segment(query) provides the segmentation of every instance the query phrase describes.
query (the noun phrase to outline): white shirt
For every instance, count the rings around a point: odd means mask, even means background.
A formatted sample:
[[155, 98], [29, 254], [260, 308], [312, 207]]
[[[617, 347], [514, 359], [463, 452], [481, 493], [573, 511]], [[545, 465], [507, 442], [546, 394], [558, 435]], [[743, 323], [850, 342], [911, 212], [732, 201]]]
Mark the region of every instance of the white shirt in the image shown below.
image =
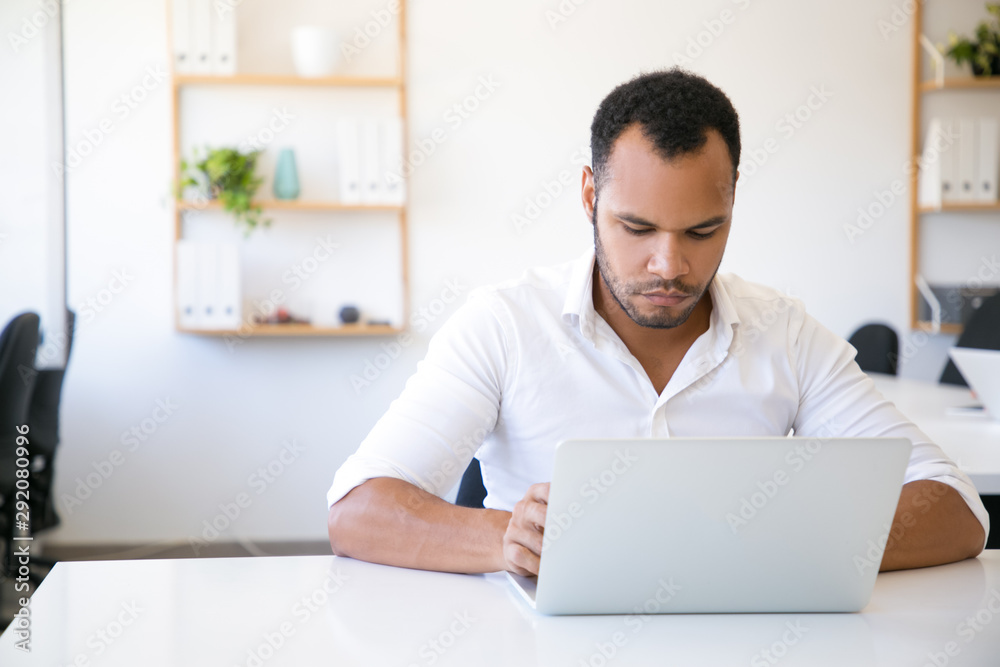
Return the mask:
[[626, 437], [773, 436], [838, 437], [905, 437], [914, 444], [904, 482], [926, 479], [947, 483], [960, 493], [988, 534], [989, 517], [970, 479], [937, 446], [876, 390], [873, 381], [853, 362], [857, 351], [806, 313], [801, 301], [730, 274], [717, 274], [709, 287], [712, 305], [709, 329], [694, 342], [659, 396], [642, 366], [592, 305], [594, 249], [578, 260], [560, 266], [527, 271], [520, 279], [472, 291], [468, 301], [433, 335], [427, 354], [403, 390], [362, 443], [337, 472], [327, 497], [329, 507], [360, 483], [375, 477], [396, 477], [441, 497], [455, 487], [473, 456], [479, 458], [487, 491], [484, 507], [511, 511], [531, 484], [551, 480], [555, 443], [568, 438]]

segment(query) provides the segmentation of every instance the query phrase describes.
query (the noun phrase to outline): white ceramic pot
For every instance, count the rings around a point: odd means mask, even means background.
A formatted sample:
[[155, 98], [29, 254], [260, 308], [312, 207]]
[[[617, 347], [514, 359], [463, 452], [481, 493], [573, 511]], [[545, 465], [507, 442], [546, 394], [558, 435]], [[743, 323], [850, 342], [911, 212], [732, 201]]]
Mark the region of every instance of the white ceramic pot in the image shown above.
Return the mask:
[[334, 74], [338, 63], [337, 40], [335, 32], [331, 29], [320, 26], [300, 26], [293, 29], [292, 34], [292, 52], [295, 68], [299, 76], [311, 78], [330, 76]]

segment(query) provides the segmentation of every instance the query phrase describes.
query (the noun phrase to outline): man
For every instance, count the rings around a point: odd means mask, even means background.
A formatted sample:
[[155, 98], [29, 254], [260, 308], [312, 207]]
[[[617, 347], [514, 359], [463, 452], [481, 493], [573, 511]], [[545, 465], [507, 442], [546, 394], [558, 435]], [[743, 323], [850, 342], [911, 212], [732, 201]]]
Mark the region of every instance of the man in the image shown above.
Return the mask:
[[[577, 262], [529, 272], [519, 280], [476, 291], [435, 336], [415, 375], [359, 448], [338, 471], [328, 495], [330, 540], [334, 553], [397, 566], [469, 573], [507, 570], [520, 574], [537, 574], [555, 443], [572, 437], [769, 436], [789, 434], [816, 437], [902, 436], [914, 444], [882, 570], [941, 564], [979, 555], [985, 544], [989, 518], [970, 480], [890, 403], [884, 400], [854, 361], [855, 349], [807, 315], [800, 301], [731, 275], [717, 275], [730, 229], [740, 151], [738, 116], [725, 94], [700, 77], [675, 69], [641, 76], [615, 89], [601, 104], [592, 123], [593, 168], [583, 167], [581, 201], [594, 229], [595, 248]], [[484, 509], [459, 508], [439, 498], [455, 486], [474, 454], [480, 459], [487, 493]]]

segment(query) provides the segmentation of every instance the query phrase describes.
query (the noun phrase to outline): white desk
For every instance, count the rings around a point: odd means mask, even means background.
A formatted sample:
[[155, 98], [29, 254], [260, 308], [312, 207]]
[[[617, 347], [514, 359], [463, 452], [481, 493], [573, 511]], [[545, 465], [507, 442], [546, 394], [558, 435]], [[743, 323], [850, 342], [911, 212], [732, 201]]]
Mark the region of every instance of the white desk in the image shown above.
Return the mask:
[[1000, 495], [1000, 422], [982, 414], [956, 416], [946, 414], [947, 408], [977, 404], [968, 388], [899, 378], [880, 374], [870, 373], [879, 391], [891, 401], [969, 475], [981, 494]]
[[[57, 564], [32, 601], [32, 654], [15, 651], [11, 628], [0, 639], [0, 665], [62, 667], [69, 664], [135, 667], [326, 666], [502, 666], [753, 665], [864, 667], [878, 665], [925, 665], [933, 653], [941, 664], [980, 667], [1000, 665], [1000, 551], [988, 551], [976, 559], [934, 568], [880, 574], [871, 603], [859, 614], [776, 614], [543, 617], [518, 599], [501, 574], [471, 576], [414, 571], [329, 556], [274, 558], [71, 562]], [[773, 650], [780, 660], [771, 663], [762, 652]]]

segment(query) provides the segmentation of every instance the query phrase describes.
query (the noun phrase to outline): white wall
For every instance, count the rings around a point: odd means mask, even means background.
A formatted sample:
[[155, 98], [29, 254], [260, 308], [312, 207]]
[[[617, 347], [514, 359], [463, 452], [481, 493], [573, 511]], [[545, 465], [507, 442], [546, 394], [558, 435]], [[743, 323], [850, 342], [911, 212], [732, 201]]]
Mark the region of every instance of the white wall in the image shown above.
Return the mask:
[[[589, 142], [589, 123], [597, 104], [612, 87], [638, 72], [665, 66], [726, 9], [733, 17], [690, 66], [727, 91], [741, 115], [746, 156], [772, 138], [778, 148], [755, 173], [740, 179], [733, 229], [724, 268], [801, 296], [819, 320], [843, 336], [866, 320], [885, 320], [907, 334], [908, 272], [907, 203], [902, 197], [853, 245], [843, 230], [876, 195], [900, 177], [908, 152], [909, 23], [883, 37], [877, 21], [890, 19], [894, 4], [888, 0], [805, 3], [793, 0], [685, 2], [590, 0], [581, 4], [520, 0], [498, 3], [422, 0], [409, 8], [410, 138], [413, 145], [443, 126], [447, 136], [410, 178], [411, 303], [415, 311], [448, 294], [450, 280], [468, 287], [507, 278], [530, 266], [567, 260], [585, 249], [591, 235], [578, 198], [579, 149]], [[115, 100], [141, 82], [147, 67], [166, 67], [165, 5], [162, 1], [93, 0], [66, 4], [68, 140], [71, 145], [104, 117], [115, 118], [113, 131], [71, 176], [69, 187], [69, 303], [84, 312], [83, 302], [110, 287], [116, 271], [128, 273], [127, 285], [79, 327], [67, 380], [58, 492], [71, 495], [81, 479], [102, 466], [113, 471], [81, 505], [61, 512], [64, 522], [52, 542], [185, 541], [243, 492], [253, 500], [220, 539], [325, 539], [325, 493], [333, 474], [400, 390], [426, 347], [427, 337], [454, 308], [452, 304], [368, 386], [357, 393], [349, 381], [395, 339], [252, 339], [230, 351], [221, 340], [174, 333], [171, 308], [170, 113], [168, 83], [157, 84], [125, 119], [111, 112]], [[572, 170], [574, 185], [558, 195], [530, 225], [518, 229], [512, 220], [564, 170]], [[949, 338], [940, 337], [923, 346], [903, 371], [930, 379], [940, 372]], [[473, 93], [483, 76], [499, 85], [457, 128], [444, 120], [448, 109]], [[287, 438], [305, 449], [273, 482], [262, 486], [249, 477], [275, 459]], [[807, 101], [815, 88], [832, 94], [789, 138], [775, 124]], [[145, 422], [150, 433], [130, 451], [122, 435]], [[566, 20], [551, 27], [545, 13], [575, 6]], [[155, 422], [157, 400], [177, 405], [162, 423]], [[245, 0], [247, 15], [259, 16], [265, 0]], [[121, 451], [120, 465], [103, 463], [115, 449]], [[268, 33], [254, 22], [255, 40]]]
[[60, 5], [56, 1], [6, 0], [0, 6], [0, 32], [3, 36], [3, 46], [0, 50], [0, 90], [5, 91], [4, 103], [0, 105], [0, 126], [5, 130], [0, 143], [0, 181], [3, 185], [3, 196], [0, 200], [0, 328], [20, 312], [31, 311], [40, 315], [40, 346], [35, 365], [41, 368], [62, 368], [65, 359], [64, 250], [63, 177], [54, 167], [62, 153], [62, 122], [59, 13]]

